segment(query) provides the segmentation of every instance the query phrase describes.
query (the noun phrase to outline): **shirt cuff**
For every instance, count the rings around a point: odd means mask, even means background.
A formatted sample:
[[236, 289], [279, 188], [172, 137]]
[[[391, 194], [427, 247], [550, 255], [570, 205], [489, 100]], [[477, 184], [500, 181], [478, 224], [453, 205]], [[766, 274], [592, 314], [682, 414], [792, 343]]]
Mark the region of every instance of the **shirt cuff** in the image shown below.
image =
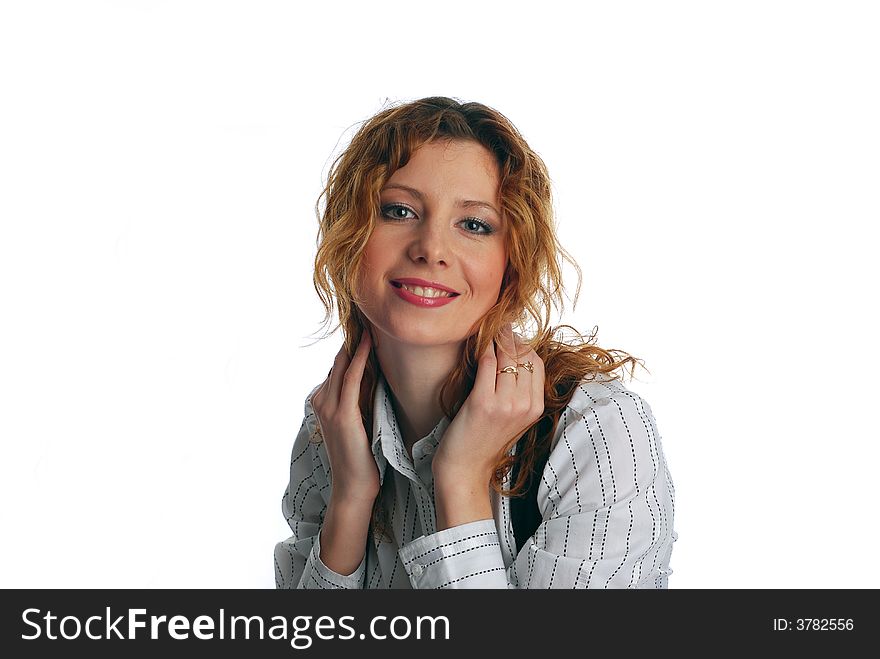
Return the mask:
[[365, 573], [366, 552], [360, 564], [351, 575], [343, 575], [332, 570], [323, 563], [320, 558], [320, 531], [316, 538], [307, 560], [301, 581], [301, 588], [308, 589], [363, 589]]
[[427, 536], [423, 535], [400, 548], [399, 554], [414, 589], [464, 588], [508, 588], [508, 582], [494, 519], [486, 519], [447, 528]]

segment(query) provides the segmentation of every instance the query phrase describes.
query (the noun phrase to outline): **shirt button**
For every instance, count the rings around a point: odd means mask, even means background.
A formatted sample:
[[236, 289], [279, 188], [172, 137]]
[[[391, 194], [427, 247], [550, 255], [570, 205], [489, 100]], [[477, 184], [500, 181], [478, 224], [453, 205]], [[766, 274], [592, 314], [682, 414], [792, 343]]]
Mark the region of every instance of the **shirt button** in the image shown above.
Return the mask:
[[610, 399], [606, 397], [602, 397], [604, 398], [600, 398], [595, 401], [596, 404], [602, 406], [607, 405], [611, 403]]
[[417, 563], [412, 565], [412, 574], [417, 577], [420, 576], [423, 572], [423, 566]]

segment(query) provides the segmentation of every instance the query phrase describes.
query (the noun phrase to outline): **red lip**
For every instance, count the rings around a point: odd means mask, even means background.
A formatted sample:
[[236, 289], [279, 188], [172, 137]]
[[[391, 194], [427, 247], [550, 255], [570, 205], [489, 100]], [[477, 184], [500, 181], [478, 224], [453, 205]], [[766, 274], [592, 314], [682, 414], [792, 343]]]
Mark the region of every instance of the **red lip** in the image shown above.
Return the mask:
[[436, 282], [431, 282], [418, 278], [399, 278], [401, 279], [390, 280], [394, 283], [400, 283], [414, 286], [429, 287], [458, 295], [459, 293], [453, 289]]
[[438, 308], [446, 305], [457, 299], [458, 295], [454, 295], [446, 297], [437, 297], [435, 298], [421, 297], [407, 290], [399, 285], [395, 285], [395, 282], [390, 282], [395, 293], [405, 301], [419, 307], [427, 309]]

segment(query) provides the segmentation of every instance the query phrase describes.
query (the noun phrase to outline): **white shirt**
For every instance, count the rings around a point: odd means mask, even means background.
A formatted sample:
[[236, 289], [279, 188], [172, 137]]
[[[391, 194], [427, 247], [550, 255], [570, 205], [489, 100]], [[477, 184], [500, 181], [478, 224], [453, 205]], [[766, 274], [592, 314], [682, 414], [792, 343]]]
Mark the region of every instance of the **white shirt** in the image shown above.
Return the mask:
[[316, 418], [310, 402], [315, 387], [305, 401], [305, 417], [293, 446], [289, 485], [282, 498], [282, 511], [294, 535], [274, 546], [276, 588], [667, 588], [673, 542], [679, 537], [673, 528], [675, 492], [652, 411], [648, 403], [617, 380], [602, 375], [580, 382], [560, 417], [537, 494], [542, 523], [517, 553], [508, 499], [489, 489], [494, 517], [437, 531], [431, 465], [433, 454], [451, 420], [444, 416], [430, 434], [413, 444], [411, 461], [402, 440], [384, 378], [380, 373], [375, 391], [372, 450], [382, 479], [392, 478], [386, 500], [394, 542], [378, 542], [371, 531], [362, 563], [350, 576], [336, 573], [321, 562], [319, 535], [331, 492], [330, 464], [323, 444], [308, 441], [316, 429]]

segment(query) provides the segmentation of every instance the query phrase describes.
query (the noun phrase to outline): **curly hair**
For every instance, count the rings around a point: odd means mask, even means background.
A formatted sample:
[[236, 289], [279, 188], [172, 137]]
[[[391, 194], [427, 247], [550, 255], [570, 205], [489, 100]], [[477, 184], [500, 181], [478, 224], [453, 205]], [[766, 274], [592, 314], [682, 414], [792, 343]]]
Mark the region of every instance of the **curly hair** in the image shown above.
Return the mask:
[[[545, 363], [545, 412], [521, 437], [512, 439], [498, 457], [490, 487], [503, 496], [523, 496], [535, 464], [547, 454], [561, 414], [579, 382], [601, 373], [615, 380], [620, 376], [612, 373], [629, 363], [631, 376], [639, 360], [619, 350], [605, 350], [594, 344], [597, 327], [586, 339], [570, 325], [550, 326], [553, 304], [563, 311], [561, 257], [573, 264], [579, 278], [574, 300], [576, 306], [582, 277], [580, 268], [556, 237], [550, 178], [544, 163], [505, 115], [483, 104], [439, 96], [390, 105], [362, 123], [345, 150], [335, 158], [315, 207], [319, 222], [313, 284], [326, 311], [324, 326], [331, 320], [334, 299], [338, 307], [339, 325], [344, 329], [346, 351], [353, 356], [362, 333], [369, 325], [357, 304], [357, 284], [363, 251], [379, 214], [381, 189], [397, 169], [404, 167], [418, 147], [437, 138], [475, 141], [493, 153], [499, 166], [501, 210], [508, 220], [508, 259], [498, 300], [463, 344], [460, 365], [451, 372], [441, 388], [439, 403], [445, 414], [452, 420], [474, 386], [478, 358], [507, 322], [524, 329], [531, 319], [537, 329], [532, 333], [520, 333], [524, 341]], [[372, 407], [380, 366], [372, 350], [361, 383], [359, 405], [367, 434], [372, 432]], [[373, 510], [373, 531], [387, 540], [387, 520], [380, 492]], [[503, 487], [504, 480], [518, 461], [516, 481], [508, 490]], [[572, 329], [577, 338], [567, 340], [560, 334], [562, 328]], [[451, 392], [464, 392], [459, 400], [450, 400]]]

